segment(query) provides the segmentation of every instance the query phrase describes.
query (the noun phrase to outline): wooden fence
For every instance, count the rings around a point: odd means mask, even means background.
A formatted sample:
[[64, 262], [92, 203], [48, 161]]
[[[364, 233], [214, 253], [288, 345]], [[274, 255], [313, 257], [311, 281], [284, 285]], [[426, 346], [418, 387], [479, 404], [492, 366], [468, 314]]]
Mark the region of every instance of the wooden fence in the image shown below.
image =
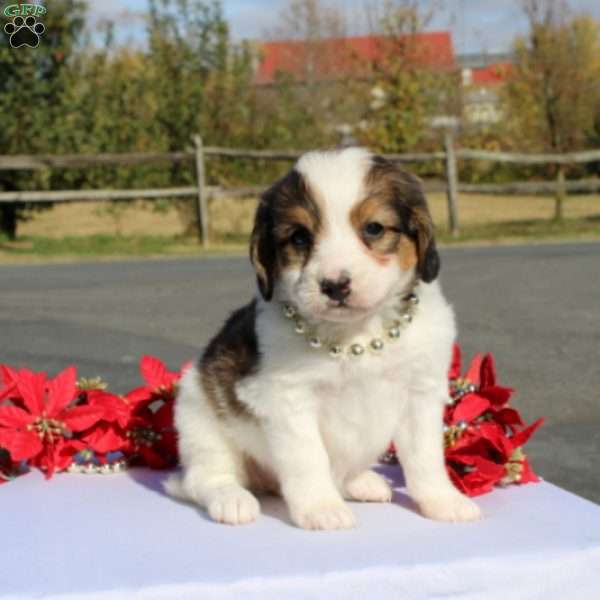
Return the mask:
[[[256, 160], [285, 161], [295, 161], [303, 152], [295, 150], [263, 150], [237, 149], [203, 145], [201, 136], [194, 136], [194, 149], [189, 151], [165, 153], [139, 153], [84, 155], [0, 155], [0, 170], [34, 170], [64, 168], [82, 168], [104, 166], [132, 166], [161, 163], [194, 162], [197, 182], [195, 186], [130, 190], [110, 189], [99, 190], [21, 191], [0, 192], [0, 203], [13, 203], [17, 202], [38, 203], [84, 201], [99, 201], [125, 199], [146, 199], [190, 197], [194, 199], [198, 225], [198, 236], [204, 246], [208, 245], [208, 200], [229, 197], [246, 197], [260, 194], [265, 187], [254, 186], [231, 188], [223, 188], [205, 185], [205, 161], [212, 157], [226, 157]], [[444, 160], [446, 182], [425, 182], [425, 191], [446, 191], [448, 200], [449, 229], [453, 235], [458, 235], [459, 228], [458, 193], [507, 194], [555, 194], [562, 198], [568, 191], [589, 192], [600, 192], [600, 179], [565, 181], [564, 172], [565, 165], [600, 161], [600, 150], [561, 154], [529, 154], [485, 151], [465, 148], [456, 149], [452, 133], [447, 131], [443, 151], [426, 153], [384, 154], [387, 159], [403, 163], [416, 163]], [[557, 181], [533, 182], [512, 182], [501, 184], [473, 184], [459, 183], [457, 160], [478, 160], [531, 165], [536, 164], [557, 165]]]

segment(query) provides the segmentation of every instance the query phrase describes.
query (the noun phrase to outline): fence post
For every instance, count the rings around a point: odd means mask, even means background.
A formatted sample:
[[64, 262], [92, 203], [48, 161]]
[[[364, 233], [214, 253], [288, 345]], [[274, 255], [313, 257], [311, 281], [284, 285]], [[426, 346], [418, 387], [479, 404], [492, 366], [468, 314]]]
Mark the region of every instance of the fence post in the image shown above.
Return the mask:
[[565, 175], [565, 166], [559, 163], [557, 171], [557, 184], [555, 200], [555, 211], [554, 220], [558, 222], [562, 222], [564, 215], [564, 201], [566, 196]]
[[195, 204], [198, 232], [198, 237], [205, 249], [208, 245], [209, 241], [208, 236], [208, 217], [207, 198], [205, 182], [205, 164], [202, 137], [194, 134], [193, 139], [195, 147], [196, 160], [197, 192]]
[[459, 232], [458, 209], [458, 183], [457, 166], [454, 145], [454, 129], [451, 127], [446, 127], [444, 131], [444, 141], [446, 157], [447, 196], [449, 225], [449, 230], [452, 236], [456, 237]]

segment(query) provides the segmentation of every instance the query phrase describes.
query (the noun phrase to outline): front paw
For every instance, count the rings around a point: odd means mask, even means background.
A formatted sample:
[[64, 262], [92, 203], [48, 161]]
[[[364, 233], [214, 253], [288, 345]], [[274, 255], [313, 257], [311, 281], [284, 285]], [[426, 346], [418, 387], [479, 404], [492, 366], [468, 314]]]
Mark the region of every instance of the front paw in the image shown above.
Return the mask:
[[462, 522], [479, 520], [481, 517], [481, 512], [477, 504], [467, 497], [461, 494], [457, 491], [454, 491], [415, 500], [423, 516], [437, 521], [456, 522]]
[[326, 501], [312, 505], [304, 509], [295, 509], [291, 511], [291, 515], [292, 519], [296, 525], [304, 529], [313, 530], [325, 530], [346, 529], [353, 528], [356, 524], [356, 519], [351, 509], [342, 501], [333, 500], [335, 501]]
[[345, 487], [346, 497], [350, 499], [362, 502], [390, 502], [392, 498], [392, 489], [385, 479], [370, 469], [361, 473], [356, 477], [348, 482]]
[[231, 485], [212, 490], [208, 495], [206, 504], [207, 510], [211, 518], [220, 523], [232, 525], [237, 525], [246, 524], [256, 520], [260, 512], [260, 507], [258, 501], [250, 492], [238, 485]]

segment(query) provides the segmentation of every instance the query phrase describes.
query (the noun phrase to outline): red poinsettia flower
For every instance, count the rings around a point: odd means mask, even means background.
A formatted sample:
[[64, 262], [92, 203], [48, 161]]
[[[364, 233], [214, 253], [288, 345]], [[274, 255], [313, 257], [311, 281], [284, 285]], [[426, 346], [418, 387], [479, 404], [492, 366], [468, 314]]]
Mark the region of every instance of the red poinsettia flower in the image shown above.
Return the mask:
[[131, 457], [134, 463], [140, 463], [155, 469], [161, 469], [171, 467], [178, 463], [177, 444], [177, 439], [173, 421], [173, 410], [174, 404], [173, 400], [167, 400], [158, 410], [154, 411], [148, 408], [133, 416], [127, 428], [128, 445], [125, 449], [125, 453]]
[[521, 449], [542, 422], [542, 418], [523, 430], [524, 424], [517, 410], [506, 406], [514, 390], [497, 385], [494, 361], [491, 355], [475, 355], [464, 376], [460, 376], [461, 368], [460, 349], [455, 345], [452, 363], [449, 371], [450, 391], [453, 400], [446, 408], [445, 416], [446, 432], [445, 440], [447, 464], [450, 476], [457, 487], [469, 495], [477, 495], [490, 491], [494, 485], [516, 482], [538, 481]]
[[92, 449], [100, 463], [104, 463], [108, 452], [121, 451], [130, 462], [147, 465], [153, 468], [165, 468], [177, 464], [176, 436], [173, 421], [173, 411], [174, 399], [159, 400], [160, 405], [140, 403], [137, 389], [124, 396], [120, 396], [102, 391], [87, 392], [90, 405], [102, 407], [104, 411], [103, 420], [87, 432], [83, 432], [78, 443], [78, 449]]
[[72, 453], [69, 448], [74, 433], [89, 428], [105, 414], [101, 408], [93, 406], [71, 406], [77, 396], [76, 371], [74, 367], [69, 367], [51, 380], [46, 380], [46, 373], [34, 373], [24, 370], [12, 374], [16, 387], [12, 394], [16, 394], [17, 404], [0, 406], [0, 445], [9, 452], [13, 461], [17, 462], [27, 460], [44, 471], [47, 478], [51, 477], [54, 472], [65, 469], [72, 462]]
[[140, 361], [140, 373], [146, 385], [136, 388], [127, 394], [129, 401], [136, 403], [140, 403], [153, 400], [159, 398], [165, 399], [174, 397], [176, 389], [175, 387], [181, 375], [179, 372], [173, 372], [168, 370], [163, 362], [156, 358], [145, 354]]

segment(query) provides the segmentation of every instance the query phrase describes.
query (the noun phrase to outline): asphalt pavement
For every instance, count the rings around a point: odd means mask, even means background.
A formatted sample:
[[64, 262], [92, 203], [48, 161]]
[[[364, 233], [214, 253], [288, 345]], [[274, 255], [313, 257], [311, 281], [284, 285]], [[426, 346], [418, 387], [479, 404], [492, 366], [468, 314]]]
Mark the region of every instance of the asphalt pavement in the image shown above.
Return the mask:
[[[459, 339], [466, 359], [476, 352], [493, 352], [496, 360], [500, 383], [517, 389], [513, 402], [528, 421], [544, 415], [547, 423], [527, 446], [534, 468], [547, 479], [600, 504], [600, 243], [443, 248], [441, 278], [446, 295], [455, 308], [459, 326]], [[140, 355], [153, 353], [174, 369], [199, 353], [225, 317], [254, 294], [254, 277], [246, 258], [177, 259], [18, 266], [0, 266], [0, 362], [55, 373], [70, 364], [76, 364], [82, 377], [103, 376], [115, 391], [124, 392], [139, 384], [137, 365]]]

